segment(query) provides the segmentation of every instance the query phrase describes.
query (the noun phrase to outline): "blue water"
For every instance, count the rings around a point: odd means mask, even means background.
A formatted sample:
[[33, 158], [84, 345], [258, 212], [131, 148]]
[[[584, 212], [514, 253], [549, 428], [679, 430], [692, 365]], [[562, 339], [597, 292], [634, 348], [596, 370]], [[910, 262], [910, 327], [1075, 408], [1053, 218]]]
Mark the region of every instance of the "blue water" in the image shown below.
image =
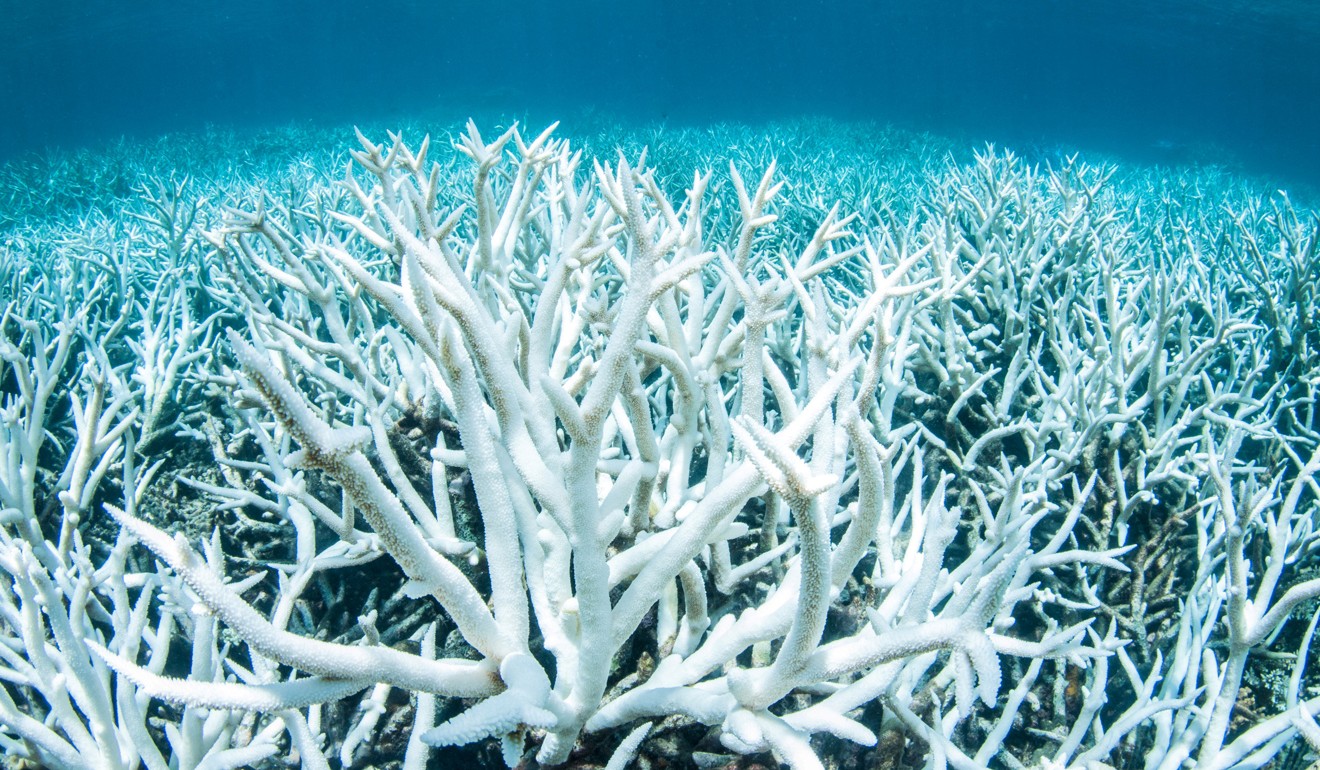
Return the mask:
[[212, 125], [265, 126], [291, 121], [377, 122], [392, 115], [489, 111], [555, 117], [590, 108], [628, 120], [677, 122], [746, 121], [810, 114], [875, 120], [1011, 146], [1072, 147], [1156, 162], [1215, 160], [1289, 184], [1320, 185], [1320, 4], [1312, 1], [1182, 0], [992, 0], [841, 0], [837, 2], [628, 2], [593, 0], [490, 3], [392, 0], [388, 2], [202, 2], [198, 0], [3, 0], [0, 11], [0, 158], [48, 147], [69, 147]]

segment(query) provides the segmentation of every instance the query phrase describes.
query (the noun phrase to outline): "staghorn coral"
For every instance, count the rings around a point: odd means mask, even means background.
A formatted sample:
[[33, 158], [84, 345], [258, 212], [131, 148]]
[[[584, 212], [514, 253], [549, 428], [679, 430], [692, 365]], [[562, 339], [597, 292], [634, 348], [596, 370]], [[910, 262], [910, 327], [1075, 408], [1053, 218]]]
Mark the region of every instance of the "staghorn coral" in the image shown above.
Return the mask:
[[[1307, 284], [1315, 276], [1314, 221], [1279, 199], [1273, 216], [1219, 219], [1170, 207], [1152, 222], [1142, 204], [1159, 195], [1072, 158], [1042, 171], [992, 148], [961, 165], [920, 154], [886, 167], [863, 150], [839, 159], [817, 139], [775, 140], [793, 190], [758, 148], [684, 184], [638, 160], [591, 161], [548, 131], [529, 138], [512, 129], [489, 142], [470, 125], [449, 150], [362, 137], [349, 174], [333, 184], [300, 166], [287, 187], [233, 192], [223, 211], [181, 182], [145, 186], [136, 215], [107, 221], [90, 244], [72, 238], [54, 258], [34, 259], [57, 222], [14, 233], [5, 246], [4, 384], [3, 568], [15, 591], [0, 609], [5, 750], [54, 767], [237, 766], [282, 753], [308, 767], [354, 766], [389, 724], [404, 767], [423, 768], [434, 746], [497, 738], [506, 762], [565, 763], [576, 748], [644, 764], [677, 725], [708, 724], [727, 753], [770, 754], [789, 767], [819, 767], [831, 740], [879, 747], [930, 767], [1089, 767], [1141, 760], [1148, 767], [1258, 767], [1298, 735], [1317, 738], [1306, 664], [1310, 633], [1289, 619], [1315, 598], [1317, 444], [1310, 427], [1312, 289], [1295, 288], [1278, 303], [1270, 281]], [[214, 498], [225, 520], [199, 553], [159, 504], [170, 439], [199, 442], [217, 467], [185, 487]], [[1294, 655], [1283, 691], [1243, 712], [1250, 662], [1264, 656]], [[658, 155], [707, 161], [709, 144], [665, 134]], [[88, 519], [106, 512], [124, 527], [113, 542], [85, 540]], [[1283, 253], [1278, 277], [1262, 255]]]

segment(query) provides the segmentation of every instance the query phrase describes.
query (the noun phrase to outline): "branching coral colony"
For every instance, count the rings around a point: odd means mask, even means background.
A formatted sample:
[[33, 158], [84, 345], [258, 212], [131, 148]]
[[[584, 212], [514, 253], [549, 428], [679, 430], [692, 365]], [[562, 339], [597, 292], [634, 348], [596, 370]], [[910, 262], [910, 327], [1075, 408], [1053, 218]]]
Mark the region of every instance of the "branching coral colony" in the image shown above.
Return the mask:
[[[308, 170], [278, 193], [239, 195], [223, 215], [177, 180], [146, 187], [130, 212], [63, 231], [13, 227], [3, 251], [0, 567], [12, 587], [0, 600], [0, 750], [48, 768], [217, 768], [286, 761], [313, 768], [393, 761], [421, 769], [438, 748], [498, 739], [506, 762], [566, 763], [577, 748], [615, 768], [652, 763], [658, 736], [685, 731], [707, 761], [766, 751], [789, 768], [820, 768], [848, 742], [876, 749], [875, 767], [1251, 768], [1319, 746], [1317, 678], [1307, 662], [1317, 617], [1317, 246], [1317, 220], [1282, 199], [1235, 204], [1190, 194], [1208, 180], [1126, 179], [1076, 161], [1043, 170], [991, 150], [965, 165], [925, 160], [935, 172], [888, 201], [896, 182], [862, 166], [828, 196], [856, 199], [847, 215], [808, 185], [785, 194], [772, 161], [757, 184], [744, 183], [749, 158], [736, 156], [725, 174], [698, 173], [680, 196], [641, 160], [586, 163], [561, 140], [509, 131], [489, 143], [472, 126], [437, 164], [399, 139], [362, 144], [344, 181], [323, 184]], [[222, 530], [198, 542], [186, 536], [168, 497], [200, 493], [217, 502]], [[215, 460], [166, 479], [172, 448], [187, 445]]]

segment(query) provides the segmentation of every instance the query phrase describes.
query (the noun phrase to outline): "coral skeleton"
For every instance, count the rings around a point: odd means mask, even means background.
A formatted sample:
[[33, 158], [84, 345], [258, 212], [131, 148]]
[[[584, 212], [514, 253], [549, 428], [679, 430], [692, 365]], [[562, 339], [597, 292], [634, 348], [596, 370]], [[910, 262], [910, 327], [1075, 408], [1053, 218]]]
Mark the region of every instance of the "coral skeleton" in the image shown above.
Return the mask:
[[[866, 747], [879, 767], [1245, 769], [1320, 749], [1320, 679], [1307, 663], [1320, 609], [1320, 427], [1316, 413], [1320, 220], [1283, 197], [1199, 196], [1199, 183], [1131, 177], [1073, 158], [1040, 167], [990, 147], [965, 163], [921, 156], [906, 178], [874, 163], [849, 167], [817, 148], [818, 176], [798, 180], [743, 140], [689, 161], [703, 170], [685, 179], [643, 150], [595, 157], [554, 136], [509, 129], [489, 140], [470, 122], [449, 147], [362, 134], [341, 179], [296, 167], [287, 188], [196, 191], [217, 182], [172, 179], [142, 186], [124, 217], [82, 223], [83, 237], [52, 248], [54, 224], [10, 222], [0, 259], [0, 574], [0, 751], [51, 769], [424, 766], [442, 753], [489, 741], [510, 767], [582, 761], [652, 767], [660, 744], [682, 735], [715, 763], [760, 753], [796, 770], [839, 766], [836, 745]], [[654, 135], [655, 157], [693, 137]], [[806, 141], [779, 159], [804, 174]], [[174, 511], [199, 499], [201, 524]]]

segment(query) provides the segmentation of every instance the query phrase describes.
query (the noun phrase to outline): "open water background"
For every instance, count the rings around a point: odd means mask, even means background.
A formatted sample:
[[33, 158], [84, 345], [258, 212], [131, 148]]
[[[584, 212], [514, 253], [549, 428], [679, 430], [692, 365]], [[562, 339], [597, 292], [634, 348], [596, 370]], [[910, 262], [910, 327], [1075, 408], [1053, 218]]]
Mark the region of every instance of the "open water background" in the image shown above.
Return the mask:
[[847, 119], [871, 119], [1031, 151], [1081, 149], [1154, 162], [1216, 161], [1290, 185], [1320, 185], [1320, 3], [1313, 0], [986, 0], [813, 0], [636, 2], [585, 0], [319, 2], [314, 0], [214, 2], [195, 0], [0, 0], [0, 159], [43, 148], [80, 146], [213, 125], [265, 127], [295, 121], [376, 123], [393, 115], [495, 113], [551, 119], [592, 110], [625, 120], [683, 124], [821, 115]]

